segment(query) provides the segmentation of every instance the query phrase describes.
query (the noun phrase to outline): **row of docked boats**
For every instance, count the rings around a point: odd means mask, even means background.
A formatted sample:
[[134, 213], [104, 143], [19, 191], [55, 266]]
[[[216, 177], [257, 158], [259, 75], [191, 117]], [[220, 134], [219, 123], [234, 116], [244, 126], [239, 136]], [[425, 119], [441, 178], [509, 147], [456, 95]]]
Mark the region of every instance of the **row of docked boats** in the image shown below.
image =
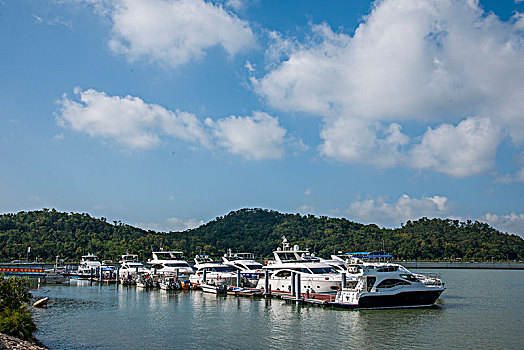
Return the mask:
[[283, 243], [264, 264], [256, 261], [252, 253], [234, 253], [230, 250], [219, 260], [213, 260], [209, 255], [196, 255], [193, 267], [184, 258], [182, 252], [174, 251], [158, 251], [152, 253], [152, 257], [145, 265], [138, 261], [138, 256], [131, 254], [123, 255], [118, 268], [97, 261], [94, 255], [84, 255], [75, 278], [81, 278], [97, 276], [103, 280], [117, 279], [123, 284], [134, 284], [140, 288], [157, 287], [164, 289], [178, 289], [201, 288], [204, 292], [215, 293], [238, 292], [252, 294], [269, 294], [292, 295], [307, 299], [323, 300], [323, 302], [337, 307], [352, 308], [421, 307], [433, 306], [446, 287], [437, 275], [412, 273], [400, 264], [388, 262], [393, 257], [382, 252], [363, 252], [332, 255], [330, 259], [321, 259], [296, 245], [292, 247], [284, 236]]

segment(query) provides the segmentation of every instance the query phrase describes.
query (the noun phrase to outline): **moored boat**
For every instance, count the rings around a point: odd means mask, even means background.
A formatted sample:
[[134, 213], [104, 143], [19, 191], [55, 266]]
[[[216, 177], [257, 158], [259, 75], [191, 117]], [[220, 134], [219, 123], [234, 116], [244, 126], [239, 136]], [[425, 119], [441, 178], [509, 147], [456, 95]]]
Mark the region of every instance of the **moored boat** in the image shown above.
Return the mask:
[[[294, 285], [294, 276], [300, 275], [300, 293], [304, 295], [309, 295], [313, 294], [322, 295], [333, 294], [337, 292], [341, 286], [342, 276], [333, 267], [328, 264], [322, 262], [306, 249], [301, 251], [297, 244], [292, 248], [285, 237], [283, 237], [283, 247], [273, 252], [274, 256], [274, 260], [268, 261], [264, 269], [269, 270], [270, 272], [268, 284], [270, 288], [270, 293], [291, 293]], [[257, 289], [264, 289], [266, 284], [265, 278], [261, 278], [258, 282]]]
[[241, 281], [240, 285], [244, 287], [256, 287], [259, 279], [264, 276], [263, 268], [262, 264], [256, 261], [253, 253], [233, 253], [230, 248], [228, 251], [222, 258], [224, 264], [230, 266], [235, 270], [241, 270]]
[[236, 270], [220, 261], [215, 261], [208, 255], [197, 255], [194, 260], [195, 262], [194, 268], [196, 270], [194, 274], [189, 277], [190, 282], [195, 285], [208, 284], [214, 285], [223, 284], [231, 285], [236, 284], [237, 278]]
[[179, 251], [152, 251], [152, 259], [148, 260], [147, 264], [151, 267], [151, 269], [155, 274], [164, 275], [169, 275], [176, 276], [180, 279], [187, 279], [194, 271], [187, 261], [184, 259], [183, 252]]
[[424, 281], [426, 276], [414, 274], [399, 264], [394, 263], [370, 261], [370, 259], [384, 257], [379, 254], [371, 255], [353, 255], [346, 266], [349, 272], [346, 284], [337, 294], [332, 306], [347, 308], [390, 308], [413, 307], [429, 307], [434, 305], [441, 294], [445, 289], [444, 285], [440, 279], [433, 279], [431, 284]]
[[150, 273], [150, 270], [146, 268], [143, 264], [138, 261], [138, 255], [128, 253], [121, 256], [119, 274], [119, 279], [122, 284], [135, 284], [138, 275], [146, 274]]
[[79, 265], [78, 264], [77, 272], [70, 275], [74, 278], [81, 279], [88, 279], [94, 277], [96, 273], [100, 270], [101, 264], [96, 255], [92, 254], [88, 254], [83, 256]]

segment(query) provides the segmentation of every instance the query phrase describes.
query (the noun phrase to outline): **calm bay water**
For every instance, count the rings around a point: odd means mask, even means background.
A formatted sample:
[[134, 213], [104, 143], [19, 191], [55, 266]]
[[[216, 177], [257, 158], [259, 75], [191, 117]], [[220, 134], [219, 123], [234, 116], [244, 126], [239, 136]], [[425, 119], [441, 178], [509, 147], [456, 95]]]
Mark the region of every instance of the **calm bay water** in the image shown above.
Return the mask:
[[49, 308], [35, 310], [35, 317], [39, 330], [35, 336], [51, 349], [136, 349], [177, 348], [194, 349], [211, 348], [250, 349], [405, 348], [510, 349], [524, 349], [524, 271], [484, 270], [439, 270], [447, 288], [438, 302], [439, 309], [345, 310], [288, 304], [278, 299], [257, 299], [217, 296], [198, 292], [185, 292], [145, 291], [131, 287], [100, 285], [83, 282], [60, 286], [44, 286], [32, 292], [35, 297], [50, 296]]

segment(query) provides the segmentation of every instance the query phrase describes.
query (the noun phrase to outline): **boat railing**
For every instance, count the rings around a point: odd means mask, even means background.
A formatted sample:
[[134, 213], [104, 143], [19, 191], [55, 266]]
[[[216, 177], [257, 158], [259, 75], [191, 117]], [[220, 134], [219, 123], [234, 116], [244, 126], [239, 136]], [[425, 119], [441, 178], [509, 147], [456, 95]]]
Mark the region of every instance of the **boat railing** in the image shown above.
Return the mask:
[[435, 286], [442, 287], [445, 285], [442, 281], [440, 273], [434, 272], [420, 272], [422, 273], [418, 273], [414, 274], [417, 278], [425, 284], [429, 286]]

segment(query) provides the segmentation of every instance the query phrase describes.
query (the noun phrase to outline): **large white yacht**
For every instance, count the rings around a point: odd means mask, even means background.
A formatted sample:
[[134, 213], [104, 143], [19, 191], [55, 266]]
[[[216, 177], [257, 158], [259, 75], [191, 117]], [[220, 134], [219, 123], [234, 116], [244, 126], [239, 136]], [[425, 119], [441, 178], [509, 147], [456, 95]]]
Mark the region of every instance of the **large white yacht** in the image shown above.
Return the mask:
[[[301, 250], [297, 244], [291, 249], [287, 239], [283, 236], [283, 247], [273, 252], [274, 256], [274, 260], [269, 260], [264, 268], [270, 271], [269, 282], [271, 292], [283, 292], [287, 293], [292, 291], [292, 276], [296, 274], [300, 275], [301, 286], [300, 290], [301, 294], [332, 294], [338, 291], [341, 286], [342, 276], [333, 267], [326, 263], [322, 262], [307, 250]], [[257, 289], [265, 289], [265, 278], [260, 278], [257, 287]]]
[[[197, 271], [189, 277], [191, 283], [199, 285], [203, 284], [216, 285], [221, 285], [225, 284], [230, 285], [236, 284], [237, 275], [236, 271], [237, 269], [223, 263], [223, 262], [214, 260], [208, 255], [197, 255], [194, 259], [195, 263], [194, 268]], [[204, 279], [204, 272], [205, 274], [205, 282]]]
[[88, 278], [95, 275], [101, 268], [101, 263], [96, 255], [92, 254], [88, 254], [83, 256], [82, 257], [81, 261], [78, 266], [77, 273], [72, 275], [73, 278], [77, 278], [81, 279]]
[[366, 253], [353, 253], [346, 264], [349, 274], [345, 285], [337, 294], [335, 300], [331, 305], [339, 307], [350, 308], [428, 307], [433, 305], [444, 290], [444, 284], [439, 278], [422, 275], [414, 274], [401, 265], [394, 263], [376, 261], [391, 256], [382, 254]]
[[233, 253], [230, 248], [228, 251], [222, 258], [224, 264], [230, 266], [234, 269], [241, 271], [242, 282], [243, 286], [248, 287], [256, 287], [259, 279], [264, 276], [263, 267], [264, 265], [256, 261], [253, 253]]
[[123, 254], [119, 262], [120, 266], [119, 273], [119, 279], [122, 284], [135, 284], [137, 275], [146, 274], [150, 273], [150, 270], [145, 267], [142, 263], [138, 261], [138, 255], [132, 254]]
[[159, 274], [177, 275], [181, 278], [185, 278], [192, 274], [194, 271], [188, 263], [185, 259], [184, 261], [183, 252], [179, 251], [153, 251], [152, 254], [152, 258], [147, 263], [151, 266], [151, 270]]

